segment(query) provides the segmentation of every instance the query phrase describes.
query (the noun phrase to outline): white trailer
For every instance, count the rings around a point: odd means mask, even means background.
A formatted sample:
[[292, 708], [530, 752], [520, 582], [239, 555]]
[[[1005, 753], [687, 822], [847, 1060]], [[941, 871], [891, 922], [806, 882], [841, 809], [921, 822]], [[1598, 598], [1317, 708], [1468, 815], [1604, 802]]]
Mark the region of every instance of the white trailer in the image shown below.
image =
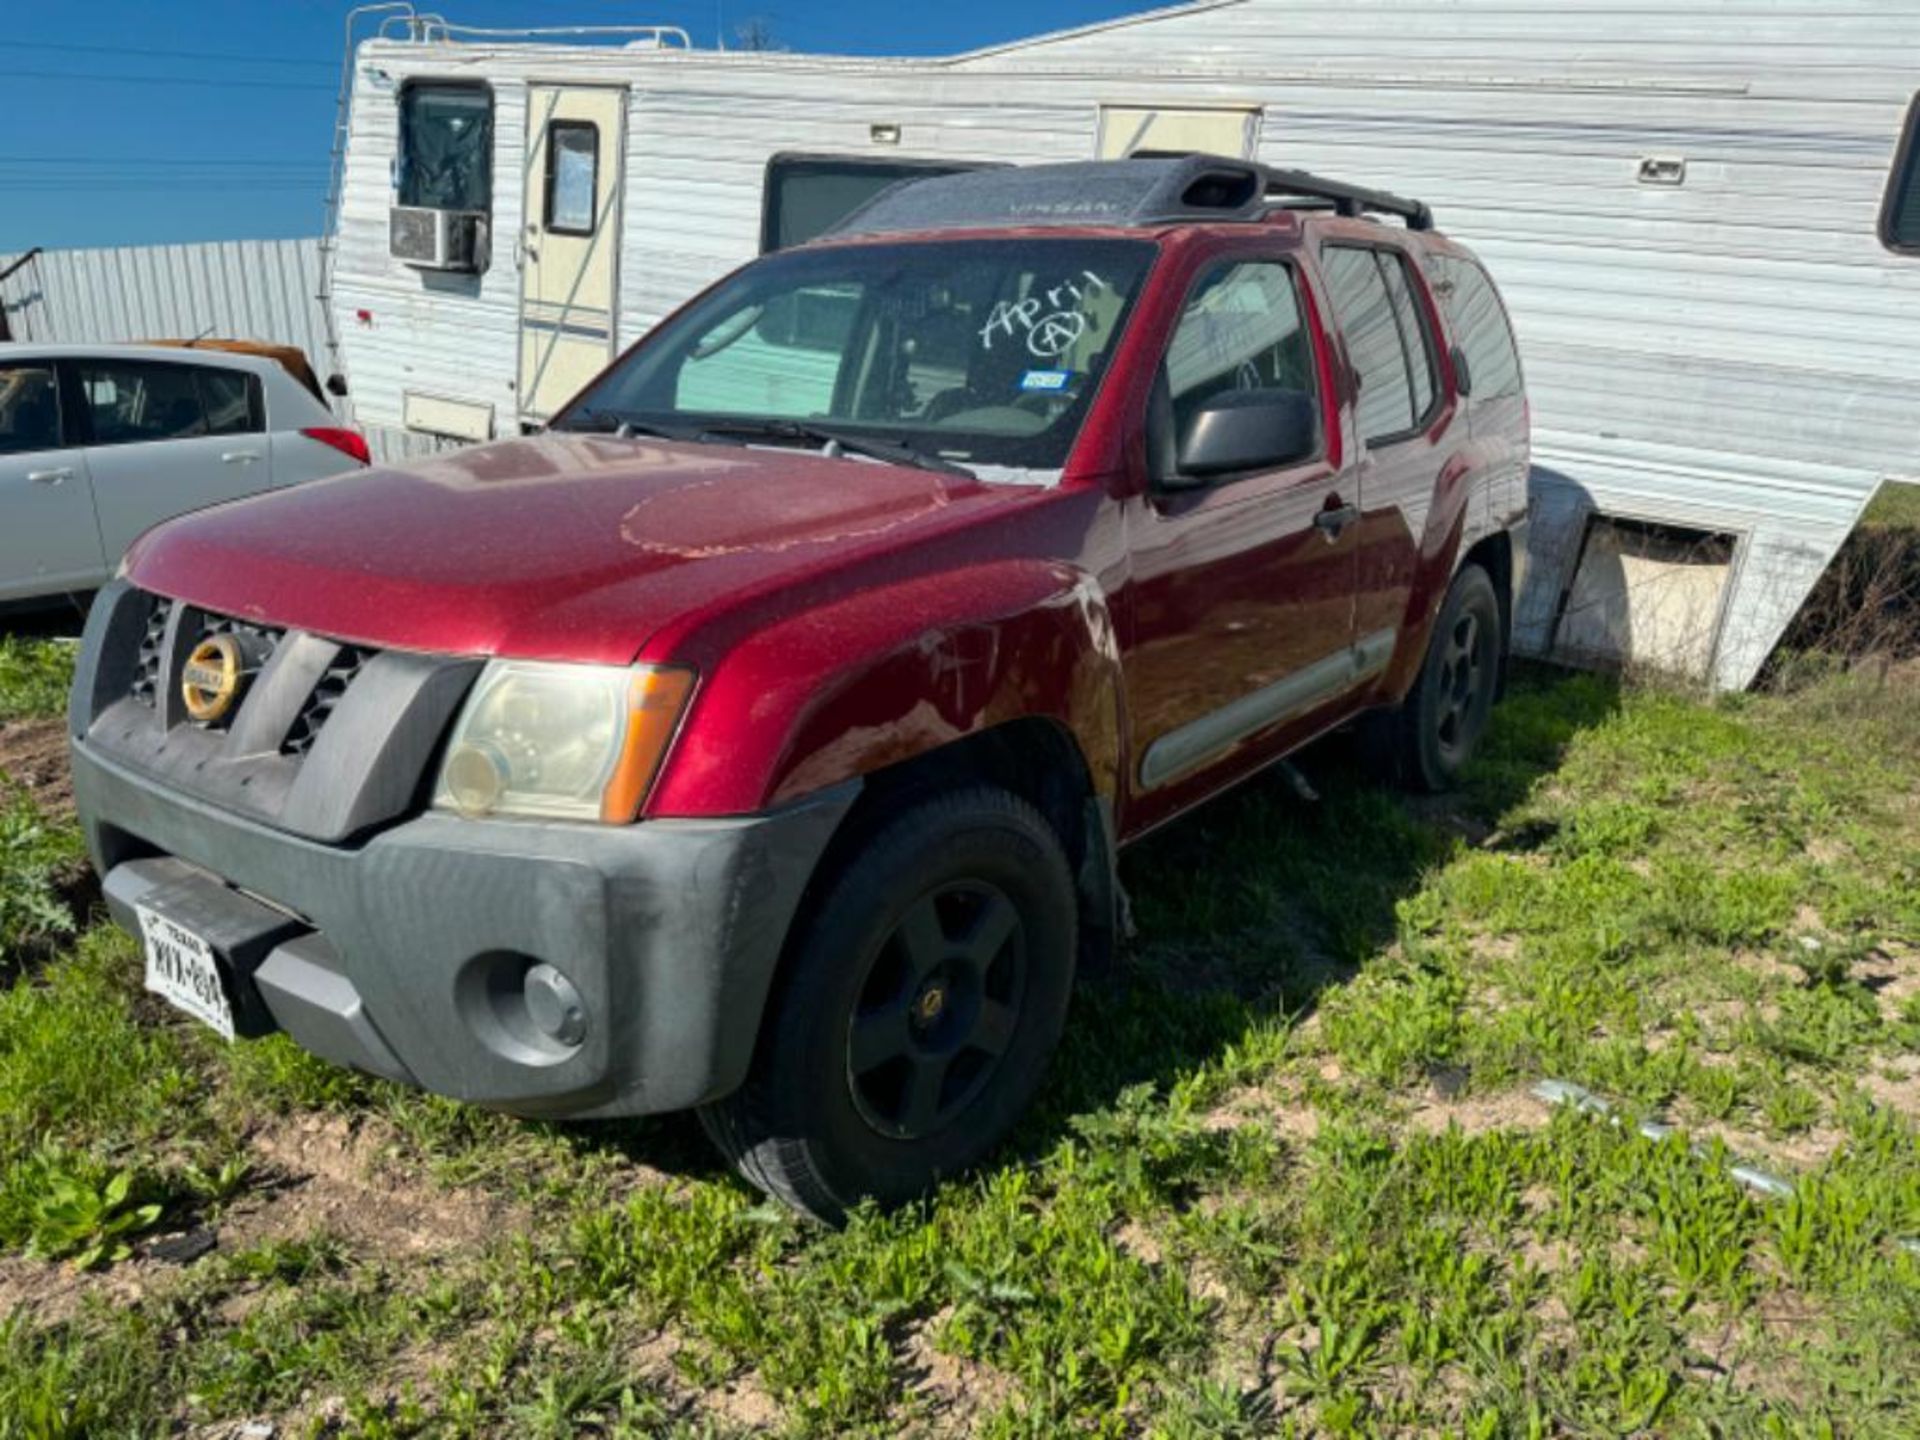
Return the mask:
[[691, 50], [677, 31], [629, 36], [480, 33], [409, 16], [350, 52], [351, 106], [327, 295], [357, 417], [386, 447], [511, 435], [542, 420], [579, 382], [671, 309], [785, 230], [806, 235], [863, 189], [914, 162], [1045, 161], [1178, 147], [1248, 155], [1416, 195], [1487, 260], [1511, 307], [1527, 365], [1535, 431], [1533, 563], [1516, 624], [1527, 651], [1691, 669], [1728, 688], [1747, 685], [1882, 481], [1920, 478], [1920, 148], [1912, 142], [1920, 80], [1920, 5], [1904, 0], [1371, 0], [1210, 0], [950, 58], [901, 60]]

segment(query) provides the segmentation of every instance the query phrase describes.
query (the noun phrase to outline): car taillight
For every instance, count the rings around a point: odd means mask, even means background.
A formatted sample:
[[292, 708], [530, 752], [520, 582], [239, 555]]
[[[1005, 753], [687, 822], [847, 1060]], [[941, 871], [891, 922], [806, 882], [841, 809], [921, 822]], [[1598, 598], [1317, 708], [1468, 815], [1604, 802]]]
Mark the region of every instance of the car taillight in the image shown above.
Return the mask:
[[346, 454], [362, 465], [370, 465], [371, 459], [369, 447], [364, 437], [356, 430], [333, 427], [309, 427], [299, 431], [303, 436], [321, 442]]

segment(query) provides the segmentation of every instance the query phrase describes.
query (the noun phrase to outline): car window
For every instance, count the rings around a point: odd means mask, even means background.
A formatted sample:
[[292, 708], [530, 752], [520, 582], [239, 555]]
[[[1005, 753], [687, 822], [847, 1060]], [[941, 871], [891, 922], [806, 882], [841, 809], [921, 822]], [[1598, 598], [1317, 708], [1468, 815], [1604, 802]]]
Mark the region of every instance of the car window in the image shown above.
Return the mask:
[[1272, 389], [1315, 391], [1313, 355], [1291, 269], [1285, 263], [1264, 261], [1227, 264], [1206, 275], [1188, 298], [1164, 361], [1176, 435], [1183, 435], [1194, 411], [1221, 392]]
[[207, 434], [226, 435], [258, 432], [264, 429], [263, 406], [259, 403], [258, 382], [246, 372], [221, 368], [197, 368], [196, 375], [202, 405], [207, 418]]
[[675, 426], [782, 420], [832, 425], [858, 437], [901, 443], [958, 462], [1047, 470], [1063, 465], [1155, 252], [1150, 245], [1129, 240], [1012, 239], [809, 247], [777, 252], [740, 271], [667, 323], [604, 374], [552, 423], [562, 429], [619, 420]]
[[1907, 112], [1883, 199], [1879, 225], [1881, 242], [1890, 250], [1905, 255], [1920, 255], [1920, 95], [1916, 95]]
[[57, 385], [52, 367], [44, 362], [29, 362], [20, 364], [0, 365], [0, 455], [27, 453], [58, 448], [61, 444], [60, 415]]
[[1395, 253], [1375, 252], [1389, 288], [1412, 389], [1414, 416], [1424, 418], [1433, 405], [1436, 384], [1433, 369], [1433, 348], [1429, 335], [1427, 319], [1413, 292], [1406, 256]]
[[80, 382], [91, 424], [91, 444], [106, 445], [148, 442], [195, 437], [208, 434], [207, 416], [194, 378], [199, 367], [153, 362], [118, 362], [82, 361], [79, 365]]
[[1350, 361], [1361, 383], [1356, 414], [1362, 438], [1369, 442], [1410, 431], [1416, 412], [1399, 328], [1386, 282], [1372, 249], [1353, 247], [1328, 247], [1321, 258], [1333, 308], [1342, 325]]
[[1522, 378], [1516, 344], [1503, 306], [1489, 279], [1477, 264], [1442, 256], [1433, 267], [1441, 282], [1437, 287], [1460, 348], [1466, 358], [1473, 400], [1478, 401], [1521, 394]]

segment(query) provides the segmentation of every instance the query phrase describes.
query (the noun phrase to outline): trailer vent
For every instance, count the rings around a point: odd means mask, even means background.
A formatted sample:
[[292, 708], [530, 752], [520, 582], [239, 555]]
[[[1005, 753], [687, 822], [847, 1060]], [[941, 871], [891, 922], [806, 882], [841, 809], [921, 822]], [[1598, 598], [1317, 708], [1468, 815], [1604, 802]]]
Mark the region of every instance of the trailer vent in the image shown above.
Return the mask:
[[343, 645], [315, 684], [289, 730], [281, 746], [282, 753], [295, 756], [304, 756], [311, 748], [318, 734], [361, 669], [378, 652], [362, 647]]
[[389, 255], [419, 269], [476, 272], [486, 268], [487, 228], [485, 212], [448, 210], [424, 207], [394, 206], [390, 209]]

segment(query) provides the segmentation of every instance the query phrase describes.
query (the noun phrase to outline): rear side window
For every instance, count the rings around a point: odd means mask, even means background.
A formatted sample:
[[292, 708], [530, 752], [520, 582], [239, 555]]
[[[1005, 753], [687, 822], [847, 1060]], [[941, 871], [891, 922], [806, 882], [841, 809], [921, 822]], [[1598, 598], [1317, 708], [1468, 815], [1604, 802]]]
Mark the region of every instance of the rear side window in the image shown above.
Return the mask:
[[1406, 258], [1398, 254], [1377, 253], [1393, 304], [1412, 390], [1414, 415], [1425, 418], [1435, 399], [1435, 383], [1431, 345], [1424, 310], [1414, 296]]
[[403, 90], [400, 100], [399, 204], [460, 211], [491, 211], [493, 104], [490, 89], [476, 84], [412, 83]]
[[1920, 255], [1920, 94], [1909, 108], [1884, 197], [1879, 229], [1882, 242], [1888, 249], [1901, 254]]
[[1502, 303], [1489, 278], [1477, 264], [1451, 257], [1438, 257], [1432, 262], [1439, 292], [1459, 347], [1466, 358], [1473, 400], [1478, 401], [1518, 395], [1522, 392], [1522, 375], [1515, 341]]
[[61, 444], [60, 407], [55, 373], [49, 364], [28, 362], [23, 364], [0, 365], [0, 455], [22, 454], [59, 448]]
[[243, 371], [207, 367], [195, 369], [201, 403], [207, 418], [207, 434], [224, 435], [260, 432], [266, 427], [258, 379]]
[[204, 367], [153, 362], [85, 362], [79, 364], [80, 386], [87, 408], [92, 444], [101, 446], [194, 438], [211, 434], [241, 433], [261, 428], [255, 417], [256, 402], [246, 375]]
[[1333, 308], [1345, 336], [1348, 355], [1360, 383], [1356, 415], [1363, 441], [1372, 442], [1411, 431], [1415, 419], [1414, 398], [1398, 322], [1384, 275], [1372, 249], [1332, 246], [1323, 252], [1322, 260]]

